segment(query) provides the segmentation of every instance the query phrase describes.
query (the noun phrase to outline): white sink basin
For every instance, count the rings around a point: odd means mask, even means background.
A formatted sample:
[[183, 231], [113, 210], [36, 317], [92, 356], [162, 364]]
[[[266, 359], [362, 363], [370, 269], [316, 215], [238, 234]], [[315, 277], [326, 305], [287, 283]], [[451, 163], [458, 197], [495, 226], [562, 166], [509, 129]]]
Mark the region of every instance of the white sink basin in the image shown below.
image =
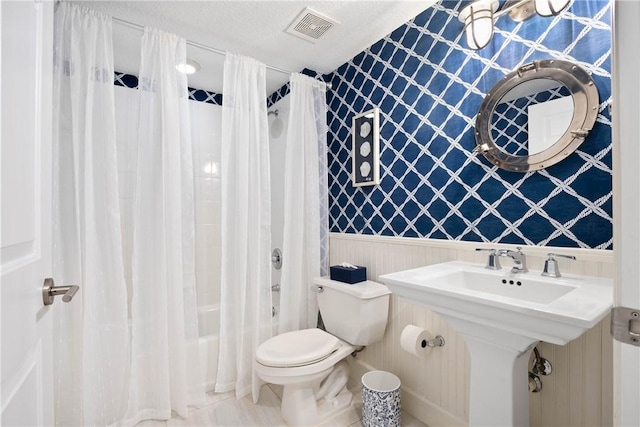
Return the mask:
[[442, 315], [458, 317], [535, 339], [563, 345], [576, 338], [595, 325], [606, 316], [612, 306], [613, 296], [612, 280], [581, 276], [543, 277], [536, 271], [514, 274], [507, 268], [500, 270], [489, 270], [480, 265], [457, 261], [453, 261], [385, 275], [380, 278], [396, 295], [425, 306]]
[[491, 425], [510, 426], [525, 426], [529, 425], [528, 372], [529, 354], [540, 340], [562, 345], [578, 337], [605, 317], [611, 308], [613, 299], [613, 285], [611, 279], [578, 276], [544, 277], [535, 271], [513, 274], [509, 269], [489, 270], [480, 265], [455, 261], [384, 275], [379, 278], [396, 295], [428, 308], [440, 315], [463, 337], [470, 351], [471, 363], [469, 423], [470, 427]]

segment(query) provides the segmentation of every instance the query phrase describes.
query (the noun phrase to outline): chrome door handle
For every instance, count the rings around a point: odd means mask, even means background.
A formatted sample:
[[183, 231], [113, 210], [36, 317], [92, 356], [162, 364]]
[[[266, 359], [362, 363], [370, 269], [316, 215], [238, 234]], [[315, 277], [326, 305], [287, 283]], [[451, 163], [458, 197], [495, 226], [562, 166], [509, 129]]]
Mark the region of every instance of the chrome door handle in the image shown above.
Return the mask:
[[70, 302], [78, 291], [80, 286], [75, 285], [71, 285], [55, 286], [53, 278], [45, 278], [42, 289], [43, 297], [43, 301], [45, 306], [52, 305], [54, 301], [54, 297], [58, 295], [63, 295], [62, 299], [64, 303]]

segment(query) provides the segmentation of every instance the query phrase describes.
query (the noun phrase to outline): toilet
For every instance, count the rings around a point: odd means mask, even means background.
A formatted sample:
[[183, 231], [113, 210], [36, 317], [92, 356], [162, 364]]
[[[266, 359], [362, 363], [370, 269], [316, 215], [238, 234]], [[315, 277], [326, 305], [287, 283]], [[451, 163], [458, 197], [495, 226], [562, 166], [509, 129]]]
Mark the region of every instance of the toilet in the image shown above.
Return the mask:
[[316, 278], [313, 282], [317, 294], [318, 304], [326, 330], [315, 328], [289, 332], [271, 338], [260, 345], [256, 351], [255, 370], [259, 378], [266, 382], [284, 386], [281, 407], [281, 415], [290, 426], [306, 426], [319, 424], [349, 406], [352, 396], [346, 386], [348, 375], [348, 365], [345, 359], [360, 346], [365, 346], [382, 340], [388, 317], [390, 290], [384, 285], [371, 281], [349, 284], [323, 278]]

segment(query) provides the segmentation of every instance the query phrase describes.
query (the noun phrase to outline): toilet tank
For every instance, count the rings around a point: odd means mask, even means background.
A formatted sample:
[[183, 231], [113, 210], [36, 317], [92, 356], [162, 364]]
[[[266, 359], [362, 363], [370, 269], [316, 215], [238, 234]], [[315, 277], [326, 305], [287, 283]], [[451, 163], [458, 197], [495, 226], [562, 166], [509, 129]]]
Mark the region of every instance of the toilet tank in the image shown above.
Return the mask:
[[368, 345], [381, 340], [384, 333], [388, 318], [390, 290], [385, 286], [377, 282], [367, 281], [354, 284], [349, 284], [336, 281], [324, 277], [314, 279], [314, 283], [318, 291], [317, 295], [319, 307], [326, 330], [333, 335], [353, 345]]

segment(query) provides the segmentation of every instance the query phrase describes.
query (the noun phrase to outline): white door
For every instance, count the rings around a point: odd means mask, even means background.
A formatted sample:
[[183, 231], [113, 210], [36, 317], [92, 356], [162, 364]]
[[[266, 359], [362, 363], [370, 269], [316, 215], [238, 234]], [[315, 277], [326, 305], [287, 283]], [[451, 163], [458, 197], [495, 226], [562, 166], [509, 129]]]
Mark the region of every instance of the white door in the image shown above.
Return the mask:
[[53, 423], [51, 309], [43, 305], [41, 286], [45, 277], [51, 277], [51, 136], [53, 4], [48, 1], [4, 1], [0, 1], [1, 42], [1, 187], [0, 284], [1, 338], [0, 357], [1, 369], [0, 424], [4, 426], [21, 425], [49, 425]]
[[552, 100], [530, 105], [527, 112], [528, 124], [528, 154], [531, 155], [539, 153], [550, 147], [564, 135], [571, 123], [574, 109], [573, 100], [571, 96], [566, 96]]
[[[615, 292], [615, 306], [627, 307], [640, 310], [640, 106], [640, 55], [638, 55], [638, 40], [640, 40], [640, 2], [616, 0], [614, 13], [613, 98], [614, 162], [614, 214]], [[640, 426], [640, 348], [614, 340], [614, 426]]]

